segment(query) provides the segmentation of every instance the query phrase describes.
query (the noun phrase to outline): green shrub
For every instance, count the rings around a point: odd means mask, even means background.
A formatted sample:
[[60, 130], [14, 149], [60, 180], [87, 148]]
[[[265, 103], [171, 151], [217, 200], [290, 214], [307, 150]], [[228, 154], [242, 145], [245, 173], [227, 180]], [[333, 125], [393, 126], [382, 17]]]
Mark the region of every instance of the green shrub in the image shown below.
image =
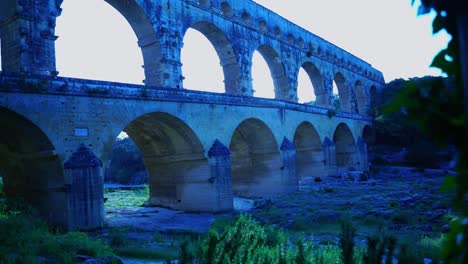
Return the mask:
[[296, 254], [291, 250], [286, 237], [283, 232], [273, 228], [263, 226], [249, 216], [244, 215], [240, 215], [232, 225], [228, 226], [221, 232], [217, 232], [211, 228], [208, 234], [201, 242], [197, 254], [198, 263], [210, 263], [215, 264], [220, 263], [236, 263], [240, 264], [259, 263], [272, 264], [289, 263], [293, 263]]
[[[51, 232], [45, 222], [40, 219], [34, 211], [21, 211], [29, 207], [13, 201], [6, 202], [6, 199], [1, 199], [0, 203], [4, 209], [0, 214], [0, 263], [40, 263], [42, 258], [48, 263], [76, 263], [76, 254], [81, 254], [99, 258], [114, 255], [109, 247], [103, 244], [98, 240], [92, 240], [88, 238], [86, 234], [79, 232], [61, 233], [55, 232]], [[8, 203], [8, 206], [4, 205]]]
[[344, 219], [341, 223], [341, 231], [340, 238], [339, 242], [342, 254], [341, 256], [342, 262], [342, 263], [347, 264], [353, 264], [354, 262], [354, 238], [356, 234], [356, 229], [353, 224], [351, 220], [352, 219]]

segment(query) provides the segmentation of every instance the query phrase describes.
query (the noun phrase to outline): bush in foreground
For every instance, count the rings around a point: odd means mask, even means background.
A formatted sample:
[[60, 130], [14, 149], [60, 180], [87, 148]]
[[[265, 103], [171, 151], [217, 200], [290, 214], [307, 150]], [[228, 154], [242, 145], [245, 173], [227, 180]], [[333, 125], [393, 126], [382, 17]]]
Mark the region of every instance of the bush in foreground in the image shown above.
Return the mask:
[[34, 212], [24, 212], [12, 209], [6, 206], [7, 202], [4, 198], [0, 198], [0, 237], [0, 263], [77, 263], [77, 255], [84, 255], [97, 258], [101, 258], [113, 256], [111, 249], [97, 240], [92, 240], [85, 234], [81, 232], [71, 232], [67, 233], [51, 232], [45, 222], [41, 220]]

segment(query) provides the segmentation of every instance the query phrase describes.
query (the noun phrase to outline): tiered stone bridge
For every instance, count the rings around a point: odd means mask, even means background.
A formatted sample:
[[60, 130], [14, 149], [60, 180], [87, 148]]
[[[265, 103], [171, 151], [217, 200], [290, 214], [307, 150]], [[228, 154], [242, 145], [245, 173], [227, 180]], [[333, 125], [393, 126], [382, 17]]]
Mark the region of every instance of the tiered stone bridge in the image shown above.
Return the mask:
[[[299, 184], [307, 184], [314, 177], [324, 177], [350, 170], [368, 170], [366, 145], [371, 135], [371, 119], [367, 114], [374, 95], [384, 84], [383, 75], [367, 63], [250, 0], [237, 1], [131, 0], [106, 0], [126, 18], [137, 35], [144, 59], [145, 85], [137, 85], [59, 77], [55, 67], [54, 35], [55, 21], [61, 10], [59, 0], [7, 0], [0, 3], [0, 32], [3, 70], [0, 76], [0, 117], [3, 123], [0, 138], [1, 171], [7, 195], [22, 197], [38, 208], [51, 223], [68, 226], [72, 213], [67, 198], [72, 180], [64, 170], [64, 164], [83, 142], [106, 166], [112, 144], [123, 130], [134, 140], [141, 152], [149, 175], [150, 203], [183, 210], [219, 212], [233, 209], [233, 194], [250, 197], [266, 196], [298, 190]], [[191, 27], [204, 34], [211, 42], [219, 55], [224, 72], [226, 94], [191, 91], [183, 88], [180, 55], [184, 33]], [[251, 58], [255, 50], [260, 51], [270, 67], [275, 87], [276, 99], [253, 98], [251, 67]], [[316, 106], [297, 104], [297, 77], [300, 68], [304, 68], [311, 78], [317, 100]], [[341, 109], [336, 113], [331, 109], [333, 80], [338, 85]]]

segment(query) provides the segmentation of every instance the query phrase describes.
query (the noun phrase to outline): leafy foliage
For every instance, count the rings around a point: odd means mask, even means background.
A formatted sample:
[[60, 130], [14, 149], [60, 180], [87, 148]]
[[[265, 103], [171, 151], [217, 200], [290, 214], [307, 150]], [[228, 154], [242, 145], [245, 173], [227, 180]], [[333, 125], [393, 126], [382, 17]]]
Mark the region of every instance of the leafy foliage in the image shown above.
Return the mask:
[[198, 261], [201, 263], [239, 263], [237, 264], [246, 263], [291, 263], [293, 256], [288, 249], [287, 240], [283, 232], [261, 226], [259, 223], [251, 219], [250, 216], [241, 215], [233, 225], [228, 227], [221, 233], [211, 230], [201, 244], [198, 255]]
[[[450, 156], [441, 156], [441, 147], [434, 143], [434, 139], [425, 134], [422, 129], [408, 118], [408, 110], [400, 105], [395, 106], [394, 102], [400, 100], [401, 94], [411, 87], [417, 87], [418, 90], [429, 91], [434, 83], [443, 83], [447, 86], [453, 86], [453, 81], [447, 78], [427, 76], [420, 78], [413, 78], [409, 80], [397, 79], [387, 84], [385, 89], [382, 92], [382, 104], [376, 106], [375, 113], [380, 114], [375, 120], [376, 144], [383, 145], [390, 145], [393, 147], [406, 148], [407, 152], [402, 165], [422, 167], [437, 167], [438, 163], [444, 159], [450, 159]], [[444, 153], [450, 153], [446, 149]]]
[[146, 171], [141, 154], [134, 142], [128, 137], [121, 139], [119, 139], [114, 143], [110, 157], [111, 161], [109, 168], [106, 172], [106, 181], [116, 182], [123, 184], [140, 184], [146, 182]]
[[[89, 239], [86, 234], [80, 232], [58, 233], [50, 232], [46, 223], [39, 218], [35, 212], [31, 210], [25, 211], [20, 211], [16, 208], [25, 208], [28, 206], [18, 206], [15, 208], [8, 208], [6, 199], [0, 199], [0, 210], [0, 263], [76, 263], [76, 255], [80, 254], [95, 257], [103, 257], [112, 256], [113, 254], [110, 248], [99, 241]], [[13, 202], [9, 204], [18, 204]]]
[[437, 33], [444, 28], [452, 37], [447, 47], [436, 55], [431, 65], [442, 70], [450, 78], [454, 80], [453, 87], [438, 80], [433, 81], [430, 86], [421, 88], [414, 84], [410, 86], [399, 94], [389, 109], [397, 112], [403, 109], [407, 112], [407, 118], [425, 132], [430, 137], [442, 145], [453, 145], [457, 147], [458, 155], [457, 176], [449, 178], [445, 189], [455, 191], [454, 207], [460, 212], [461, 217], [451, 222], [451, 230], [445, 242], [443, 253], [445, 263], [468, 263], [468, 206], [466, 206], [466, 200], [468, 193], [468, 140], [466, 122], [468, 113], [465, 113], [464, 104], [468, 103], [463, 101], [464, 96], [463, 85], [462, 64], [460, 55], [459, 28], [467, 27], [458, 23], [458, 19], [462, 14], [461, 10], [466, 10], [467, 6], [466, 1], [422, 0], [418, 13], [426, 14], [433, 10], [437, 13], [433, 23], [433, 32]]

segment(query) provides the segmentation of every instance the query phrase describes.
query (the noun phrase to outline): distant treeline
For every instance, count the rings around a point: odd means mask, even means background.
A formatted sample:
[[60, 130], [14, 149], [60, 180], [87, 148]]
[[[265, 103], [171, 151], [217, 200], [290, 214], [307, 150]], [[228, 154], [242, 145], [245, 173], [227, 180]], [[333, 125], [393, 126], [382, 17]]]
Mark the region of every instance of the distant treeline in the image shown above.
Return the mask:
[[110, 159], [111, 160], [105, 171], [105, 181], [108, 182], [124, 184], [140, 184], [147, 183], [147, 172], [143, 162], [142, 156], [136, 144], [132, 141], [130, 137], [126, 137], [121, 139], [117, 139], [114, 144], [111, 152]]
[[[405, 89], [409, 86], [415, 86], [422, 91], [426, 90], [435, 83], [434, 80], [442, 81], [446, 87], [452, 87], [453, 83], [450, 79], [443, 77], [424, 76], [426, 77], [412, 78], [408, 80], [398, 79], [392, 81], [388, 83], [378, 96], [379, 100], [374, 106], [372, 111], [375, 115], [374, 125], [375, 129], [375, 146], [388, 146], [387, 150], [394, 149], [400, 149], [405, 150], [404, 156], [401, 165], [415, 166], [429, 168], [435, 168], [440, 167], [441, 163], [446, 163], [452, 159], [454, 155], [452, 148], [440, 149], [435, 142], [419, 129], [417, 124], [408, 123], [406, 110], [401, 108], [399, 112], [389, 113], [387, 105]], [[386, 162], [376, 154], [377, 162]]]

